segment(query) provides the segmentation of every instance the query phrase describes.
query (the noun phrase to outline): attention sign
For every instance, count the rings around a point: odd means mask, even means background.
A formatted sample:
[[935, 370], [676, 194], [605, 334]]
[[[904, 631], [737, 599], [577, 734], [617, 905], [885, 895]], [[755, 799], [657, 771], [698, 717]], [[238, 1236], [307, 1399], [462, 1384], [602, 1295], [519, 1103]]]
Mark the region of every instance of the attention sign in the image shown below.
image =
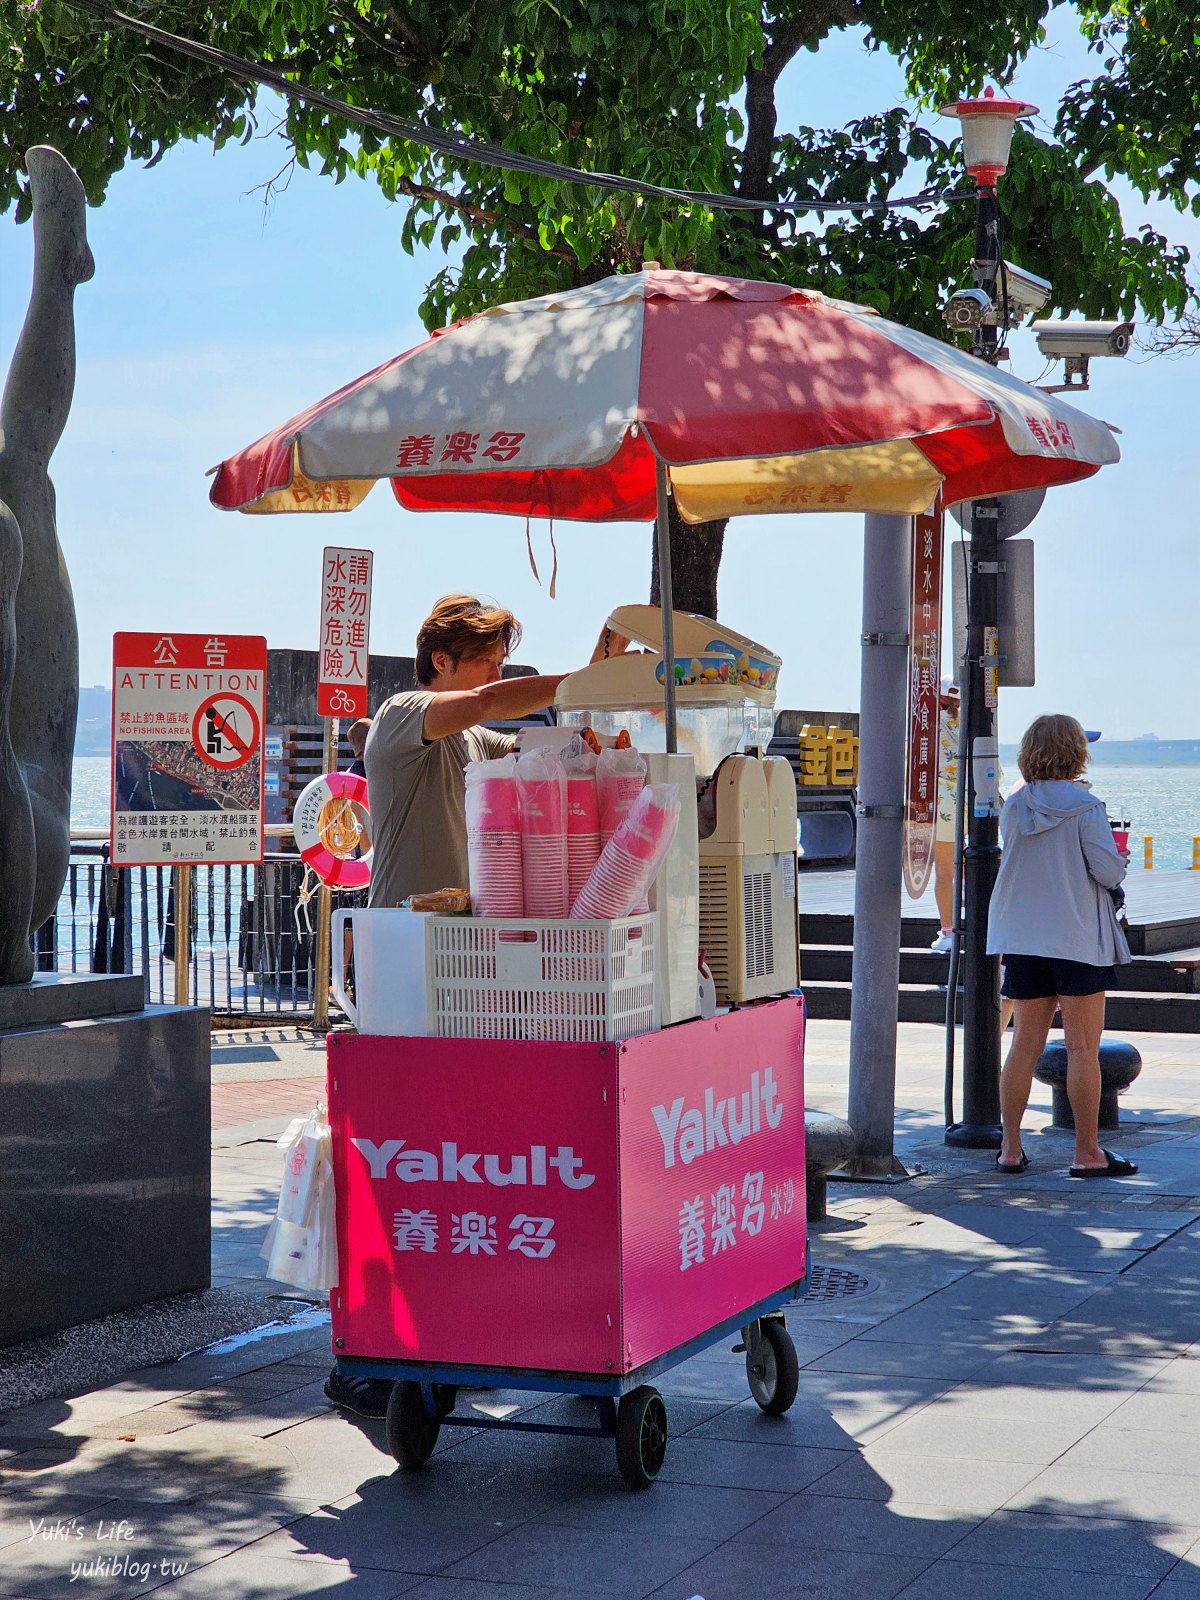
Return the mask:
[[192, 634], [120, 633], [114, 636], [112, 859], [115, 866], [258, 863], [263, 855], [263, 735], [266, 683], [266, 638]]
[[367, 688], [369, 633], [373, 553], [368, 550], [326, 546], [323, 553], [323, 571], [318, 676], [317, 712], [321, 717], [364, 717], [368, 710]]

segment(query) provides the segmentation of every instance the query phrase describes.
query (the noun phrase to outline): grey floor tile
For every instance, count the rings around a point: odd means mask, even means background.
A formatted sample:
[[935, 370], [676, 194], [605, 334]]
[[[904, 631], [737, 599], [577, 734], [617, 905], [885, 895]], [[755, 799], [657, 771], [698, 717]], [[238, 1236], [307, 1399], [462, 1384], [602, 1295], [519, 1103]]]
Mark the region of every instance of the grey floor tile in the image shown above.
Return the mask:
[[557, 1600], [557, 1592], [546, 1588], [490, 1582], [485, 1580], [460, 1579], [440, 1576], [422, 1580], [413, 1589], [405, 1591], [406, 1600]]
[[665, 1534], [688, 1538], [700, 1536], [712, 1542], [725, 1541], [783, 1504], [786, 1497], [780, 1493], [660, 1480], [649, 1493], [632, 1494], [621, 1478], [616, 1478], [607, 1483], [538, 1512], [538, 1522], [577, 1529], [622, 1531], [637, 1539]]
[[928, 1562], [899, 1559], [893, 1556], [857, 1555], [841, 1550], [815, 1549], [785, 1552], [738, 1541], [725, 1544], [655, 1592], [654, 1600], [689, 1600], [700, 1595], [705, 1600], [802, 1600], [859, 1600], [868, 1595], [874, 1600], [892, 1600]]
[[1000, 1510], [972, 1531], [948, 1554], [951, 1560], [991, 1566], [1015, 1566], [1155, 1578], [1166, 1576], [1194, 1541], [1196, 1528], [1096, 1517]]
[[921, 1415], [942, 1415], [952, 1421], [977, 1420], [985, 1424], [999, 1420], [1022, 1428], [1039, 1428], [1045, 1425], [1077, 1428], [1080, 1434], [1104, 1421], [1113, 1419], [1130, 1397], [1131, 1391], [1115, 1389], [1067, 1390], [1045, 1386], [1023, 1386], [1017, 1383], [990, 1383], [967, 1380], [942, 1395]]
[[1104, 1469], [1117, 1467], [1132, 1474], [1144, 1473], [1178, 1475], [1200, 1481], [1200, 1436], [1185, 1431], [1124, 1429], [1114, 1418], [1092, 1430], [1063, 1454], [1059, 1464], [1065, 1468]]
[[1009, 1341], [997, 1342], [987, 1346], [965, 1348], [956, 1341], [946, 1338], [929, 1341], [887, 1341], [877, 1338], [857, 1338], [816, 1361], [803, 1371], [858, 1373], [870, 1375], [894, 1375], [905, 1378], [955, 1380], [970, 1377], [989, 1367], [1001, 1355], [1007, 1353]]
[[897, 1426], [903, 1415], [892, 1411], [880, 1410], [851, 1413], [846, 1407], [845, 1422], [822, 1404], [799, 1399], [782, 1417], [767, 1415], [751, 1400], [725, 1410], [691, 1430], [689, 1437], [735, 1441], [744, 1443], [818, 1447], [839, 1450], [852, 1450], [867, 1439]]
[[[45, 1547], [65, 1548], [78, 1543], [75, 1530], [84, 1529], [84, 1535], [101, 1507], [107, 1505], [112, 1498], [101, 1494], [60, 1495], [53, 1506], [15, 1494], [0, 1498], [0, 1550], [12, 1545], [28, 1543]], [[0, 1554], [0, 1569], [4, 1564], [4, 1557]]]
[[818, 1494], [939, 1506], [964, 1514], [988, 1513], [1005, 1504], [1039, 1473], [1037, 1465], [903, 1454], [886, 1451], [886, 1439], [878, 1446], [869, 1446], [820, 1479]]
[[[21, 1586], [31, 1594], [87, 1592], [96, 1584], [115, 1594], [137, 1594], [155, 1587], [174, 1574], [191, 1571], [253, 1543], [302, 1514], [297, 1507], [263, 1497], [224, 1494], [205, 1499], [203, 1507], [175, 1500], [152, 1503], [112, 1500], [76, 1519], [70, 1538], [51, 1541], [32, 1539], [0, 1551], [0, 1570], [20, 1574]], [[55, 1590], [55, 1585], [75, 1581], [79, 1588]]]
[[1200, 1395], [1200, 1360], [1189, 1353], [1185, 1353], [1161, 1366], [1147, 1385], [1147, 1393], [1162, 1393]]
[[356, 1570], [345, 1563], [330, 1561], [302, 1563], [268, 1557], [256, 1547], [238, 1552], [175, 1579], [154, 1592], [171, 1600], [294, 1600], [317, 1594], [336, 1600], [392, 1600], [422, 1582], [422, 1575], [375, 1570]]
[[940, 1402], [886, 1431], [884, 1449], [896, 1452], [937, 1457], [1046, 1465], [1062, 1456], [1078, 1443], [1090, 1424], [1019, 1423], [1011, 1419], [964, 1417], [956, 1416], [953, 1406]]
[[699, 1537], [684, 1538], [663, 1534], [644, 1540], [631, 1540], [621, 1533], [590, 1529], [587, 1538], [565, 1538], [563, 1528], [533, 1522], [509, 1533], [451, 1567], [445, 1575], [564, 1589], [574, 1593], [598, 1592], [613, 1600], [639, 1600], [710, 1552], [713, 1542]]
[[902, 1592], [905, 1600], [1145, 1600], [1158, 1581], [1151, 1577], [1100, 1575], [1093, 1572], [1076, 1573], [1060, 1570], [1035, 1572], [1027, 1568], [1007, 1568], [973, 1564], [945, 1558], [926, 1570]]
[[972, 1375], [972, 1381], [978, 1383], [998, 1383], [1072, 1390], [1132, 1392], [1151, 1380], [1168, 1365], [1171, 1357], [1162, 1355], [1138, 1356], [1121, 1353], [1107, 1354], [1081, 1354], [1069, 1351], [1056, 1353], [1046, 1348], [1038, 1351], [1009, 1349], [977, 1368]]
[[1136, 1473], [1125, 1470], [1118, 1461], [1103, 1469], [1089, 1469], [1054, 1463], [1013, 1493], [1005, 1509], [1015, 1510], [1067, 1512], [1090, 1517], [1172, 1523], [1184, 1526], [1194, 1523], [1200, 1503], [1200, 1478], [1190, 1478], [1179, 1475]]
[[938, 1507], [825, 1496], [816, 1491], [794, 1496], [735, 1536], [737, 1541], [796, 1548], [801, 1551], [821, 1548], [872, 1555], [935, 1559], [955, 1546], [982, 1522], [979, 1515], [957, 1516]]
[[459, 1505], [457, 1516], [404, 1516], [396, 1506], [392, 1519], [378, 1506], [364, 1513], [361, 1503], [350, 1507], [322, 1509], [259, 1541], [256, 1547], [263, 1556], [300, 1566], [334, 1563], [347, 1564], [355, 1570], [383, 1570], [397, 1573], [434, 1574], [500, 1537], [509, 1525], [502, 1520], [477, 1516], [466, 1506]]
[[851, 1456], [846, 1452], [800, 1446], [767, 1447], [689, 1437], [670, 1442], [661, 1476], [662, 1481], [712, 1485], [735, 1488], [760, 1489], [783, 1494], [796, 1492], [818, 1482]]

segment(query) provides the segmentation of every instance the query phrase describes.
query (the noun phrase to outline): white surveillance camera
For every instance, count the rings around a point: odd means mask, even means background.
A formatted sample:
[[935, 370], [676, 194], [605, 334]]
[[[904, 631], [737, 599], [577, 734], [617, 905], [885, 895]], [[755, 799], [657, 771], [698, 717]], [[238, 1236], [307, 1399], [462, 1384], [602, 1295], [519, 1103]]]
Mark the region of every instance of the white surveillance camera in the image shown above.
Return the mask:
[[1000, 283], [1002, 288], [1006, 288], [1009, 305], [1010, 321], [1020, 321], [1024, 316], [1041, 309], [1050, 299], [1052, 287], [1049, 281], [1032, 272], [1011, 263], [1005, 263]]
[[992, 302], [986, 292], [979, 288], [956, 290], [949, 298], [943, 310], [943, 318], [949, 328], [956, 331], [973, 332], [993, 309]]
[[1130, 349], [1133, 322], [1068, 320], [1035, 321], [1030, 325], [1042, 354], [1054, 358], [1086, 358], [1096, 356], [1125, 356]]

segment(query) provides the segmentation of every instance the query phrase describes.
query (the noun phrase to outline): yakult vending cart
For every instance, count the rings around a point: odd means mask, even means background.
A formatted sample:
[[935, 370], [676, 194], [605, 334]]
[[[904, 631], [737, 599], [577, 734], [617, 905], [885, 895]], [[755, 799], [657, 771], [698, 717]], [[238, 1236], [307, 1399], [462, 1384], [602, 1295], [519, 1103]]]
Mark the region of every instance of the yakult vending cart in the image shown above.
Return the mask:
[[[694, 802], [669, 905], [610, 922], [427, 916], [406, 928], [406, 945], [424, 944], [425, 1031], [398, 1037], [338, 1031], [328, 1037], [328, 1103], [333, 1140], [339, 1279], [331, 1294], [334, 1355], [344, 1376], [395, 1378], [386, 1424], [389, 1449], [407, 1469], [426, 1463], [445, 1425], [611, 1435], [625, 1482], [647, 1488], [660, 1473], [667, 1446], [667, 1412], [651, 1378], [710, 1344], [732, 1337], [744, 1351], [750, 1392], [765, 1412], [786, 1412], [798, 1391], [798, 1363], [781, 1307], [802, 1294], [807, 1272], [804, 1178], [804, 1009], [792, 966], [772, 996], [701, 1019], [694, 994], [699, 893]], [[594, 1398], [598, 1419], [591, 1429], [457, 1410], [464, 1385], [572, 1393]], [[657, 946], [667, 927], [677, 980], [692, 921], [690, 992], [678, 982], [674, 1001], [659, 994]], [[370, 917], [403, 918], [411, 913], [352, 913], [345, 920], [373, 937]], [[694, 752], [681, 756], [695, 795]]]

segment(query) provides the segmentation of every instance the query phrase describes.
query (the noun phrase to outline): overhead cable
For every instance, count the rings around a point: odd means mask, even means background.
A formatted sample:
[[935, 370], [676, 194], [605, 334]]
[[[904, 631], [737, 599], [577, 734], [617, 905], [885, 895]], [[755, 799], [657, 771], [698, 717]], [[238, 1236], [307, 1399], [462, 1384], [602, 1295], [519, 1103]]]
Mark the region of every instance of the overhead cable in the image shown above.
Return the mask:
[[589, 187], [633, 193], [645, 198], [695, 204], [714, 210], [787, 213], [880, 212], [904, 208], [926, 209], [936, 204], [975, 198], [975, 191], [946, 191], [931, 189], [910, 197], [876, 200], [797, 200], [757, 199], [653, 184], [621, 175], [580, 169], [511, 151], [487, 142], [468, 138], [388, 113], [354, 106], [264, 64], [251, 61], [220, 48], [174, 34], [112, 9], [100, 0], [62, 0], [67, 5], [107, 25], [136, 33], [149, 41], [188, 56], [227, 75], [275, 89], [282, 96], [318, 107], [348, 122], [370, 128], [389, 137], [398, 137], [461, 161]]

